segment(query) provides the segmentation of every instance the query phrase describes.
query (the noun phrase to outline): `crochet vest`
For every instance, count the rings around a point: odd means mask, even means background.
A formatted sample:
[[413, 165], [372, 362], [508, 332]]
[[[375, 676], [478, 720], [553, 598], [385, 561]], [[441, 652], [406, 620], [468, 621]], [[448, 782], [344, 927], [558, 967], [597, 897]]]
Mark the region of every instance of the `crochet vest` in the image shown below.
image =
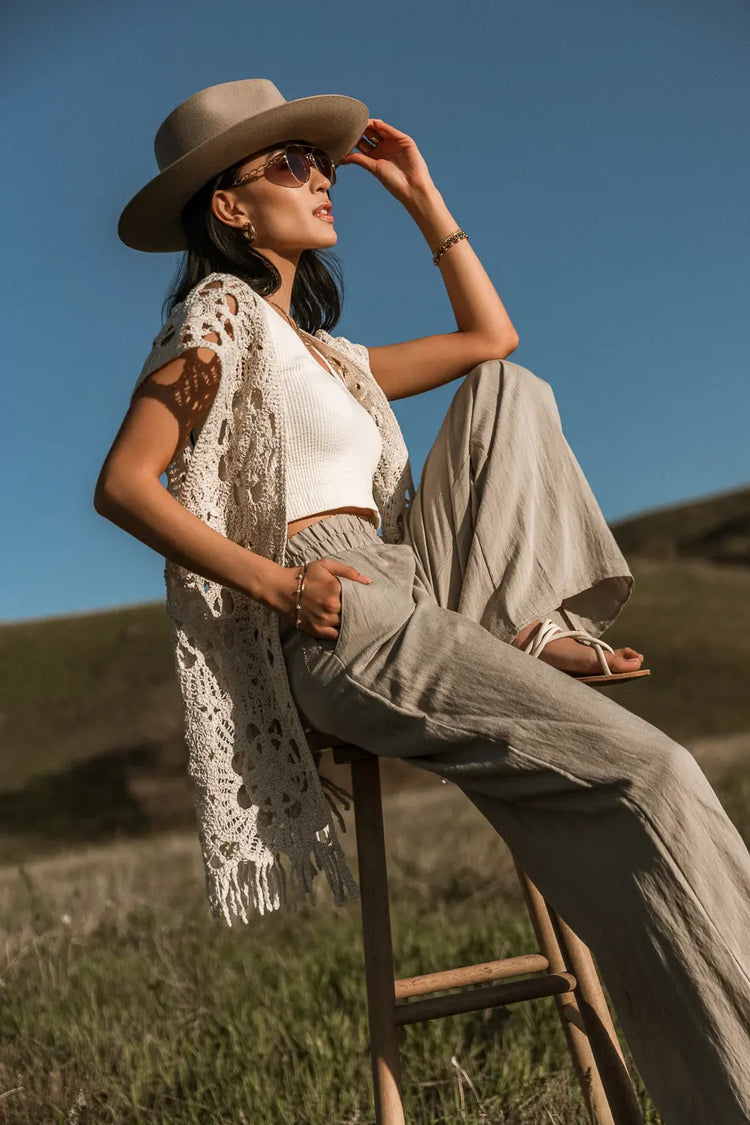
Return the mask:
[[[337, 811], [329, 804], [289, 686], [276, 613], [258, 601], [165, 560], [167, 611], [173, 626], [175, 664], [183, 705], [185, 737], [211, 914], [230, 925], [236, 917], [247, 924], [251, 908], [261, 913], [314, 899], [314, 876], [324, 870], [337, 905], [359, 892], [341, 848], [333, 818]], [[286, 566], [286, 502], [284, 407], [275, 347], [263, 315], [262, 300], [250, 286], [231, 274], [213, 273], [177, 305], [155, 340], [134, 388], [165, 363], [192, 347], [211, 348], [222, 363], [218, 390], [194, 446], [186, 441], [167, 469], [167, 490], [185, 507], [223, 536]], [[320, 329], [315, 334], [321, 349], [381, 431], [382, 453], [373, 478], [373, 494], [382, 517], [382, 538], [387, 542], [403, 542], [405, 519], [414, 491], [407, 448], [391, 405], [370, 371], [366, 348]]]

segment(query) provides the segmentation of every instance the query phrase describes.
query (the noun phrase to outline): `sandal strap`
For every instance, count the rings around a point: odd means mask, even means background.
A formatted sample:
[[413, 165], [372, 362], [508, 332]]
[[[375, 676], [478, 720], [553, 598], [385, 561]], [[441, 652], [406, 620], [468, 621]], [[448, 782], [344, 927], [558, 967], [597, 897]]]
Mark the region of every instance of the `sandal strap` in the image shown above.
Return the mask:
[[522, 651], [536, 657], [540, 654], [548, 642], [555, 636], [562, 633], [561, 627], [551, 620], [546, 620], [541, 623], [539, 628], [533, 636], [523, 646]]
[[523, 647], [522, 651], [537, 658], [551, 640], [569, 637], [595, 648], [603, 675], [611, 675], [611, 670], [604, 656], [604, 650], [614, 653], [614, 649], [607, 643], [581, 630], [562, 630], [553, 620], [549, 619], [543, 622], [535, 634]]

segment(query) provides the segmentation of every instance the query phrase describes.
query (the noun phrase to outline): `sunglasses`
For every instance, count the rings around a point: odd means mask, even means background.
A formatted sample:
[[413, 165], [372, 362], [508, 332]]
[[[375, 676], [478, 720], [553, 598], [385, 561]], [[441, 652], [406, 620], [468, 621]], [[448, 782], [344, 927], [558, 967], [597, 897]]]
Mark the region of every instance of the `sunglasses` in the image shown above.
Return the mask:
[[309, 181], [311, 169], [314, 165], [324, 176], [330, 180], [331, 186], [336, 183], [336, 173], [332, 159], [323, 149], [294, 143], [286, 144], [282, 151], [275, 154], [259, 167], [242, 175], [226, 187], [233, 188], [265, 176], [270, 182], [284, 187], [297, 188]]

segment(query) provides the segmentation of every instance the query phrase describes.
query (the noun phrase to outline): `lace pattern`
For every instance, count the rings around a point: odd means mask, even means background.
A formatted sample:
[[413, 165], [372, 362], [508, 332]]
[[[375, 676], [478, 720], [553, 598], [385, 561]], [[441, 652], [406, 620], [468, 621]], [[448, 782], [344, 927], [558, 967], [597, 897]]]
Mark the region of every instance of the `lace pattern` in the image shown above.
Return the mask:
[[[341, 816], [325, 792], [290, 690], [275, 612], [248, 596], [201, 577], [167, 560], [164, 571], [168, 611], [173, 627], [175, 665], [183, 703], [185, 732], [208, 898], [212, 914], [231, 926], [234, 918], [247, 923], [252, 909], [262, 913], [313, 899], [314, 877], [323, 870], [337, 904], [359, 892], [341, 848], [333, 818]], [[155, 370], [191, 347], [213, 349], [221, 364], [219, 388], [194, 445], [186, 441], [167, 470], [168, 490], [183, 506], [226, 537], [285, 566], [286, 562], [285, 458], [283, 390], [276, 375], [275, 354], [255, 291], [233, 275], [214, 273], [198, 284], [174, 310], [156, 338], [133, 391]], [[316, 334], [324, 353], [380, 428], [383, 448], [373, 481], [373, 494], [382, 515], [382, 537], [389, 542], [402, 542], [405, 518], [414, 490], [407, 448], [389, 402], [370, 371], [366, 348], [320, 330]]]

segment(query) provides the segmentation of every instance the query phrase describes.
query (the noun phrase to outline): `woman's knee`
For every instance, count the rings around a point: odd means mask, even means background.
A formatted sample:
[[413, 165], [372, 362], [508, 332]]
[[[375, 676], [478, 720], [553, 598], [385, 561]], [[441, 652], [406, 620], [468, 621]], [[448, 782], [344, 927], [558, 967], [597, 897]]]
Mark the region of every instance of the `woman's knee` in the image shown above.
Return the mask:
[[641, 758], [642, 768], [638, 776], [632, 776], [631, 798], [646, 811], [653, 810], [666, 804], [673, 806], [687, 806], [695, 796], [704, 795], [710, 785], [703, 771], [690, 751], [664, 734], [655, 745], [653, 741]]
[[499, 392], [510, 390], [554, 401], [554, 394], [551, 384], [527, 368], [506, 359], [491, 359], [478, 364], [469, 373], [466, 378], [476, 383], [493, 384]]

